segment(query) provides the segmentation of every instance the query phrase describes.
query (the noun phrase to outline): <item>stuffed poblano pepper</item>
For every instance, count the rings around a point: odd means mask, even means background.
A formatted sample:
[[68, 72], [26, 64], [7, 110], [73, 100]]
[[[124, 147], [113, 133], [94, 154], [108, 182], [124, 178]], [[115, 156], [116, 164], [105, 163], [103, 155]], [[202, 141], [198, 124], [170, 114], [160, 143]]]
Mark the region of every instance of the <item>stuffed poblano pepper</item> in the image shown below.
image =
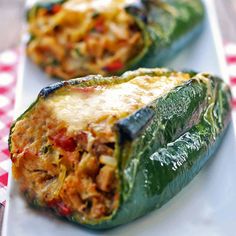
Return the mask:
[[31, 36], [27, 46], [27, 55], [48, 74], [65, 80], [79, 76], [84, 76], [90, 74], [112, 75], [119, 74], [130, 69], [135, 69], [141, 67], [154, 67], [162, 65], [167, 59], [171, 57], [199, 34], [201, 30], [204, 16], [204, 10], [201, 0], [99, 0], [72, 0], [64, 1], [57, 0], [45, 3], [39, 3], [29, 10], [28, 15], [29, 33]]
[[43, 89], [36, 100], [23, 115], [18, 118], [11, 129], [9, 144], [13, 166], [13, 174], [26, 198], [34, 206], [51, 209], [57, 214], [66, 218], [71, 221], [96, 229], [110, 228], [133, 220], [156, 208], [160, 207], [182, 189], [200, 170], [215, 151], [221, 140], [230, 120], [230, 106], [231, 94], [226, 84], [218, 78], [206, 73], [201, 74], [171, 71], [164, 69], [140, 69], [135, 71], [127, 72], [119, 77], [90, 76], [57, 83]]

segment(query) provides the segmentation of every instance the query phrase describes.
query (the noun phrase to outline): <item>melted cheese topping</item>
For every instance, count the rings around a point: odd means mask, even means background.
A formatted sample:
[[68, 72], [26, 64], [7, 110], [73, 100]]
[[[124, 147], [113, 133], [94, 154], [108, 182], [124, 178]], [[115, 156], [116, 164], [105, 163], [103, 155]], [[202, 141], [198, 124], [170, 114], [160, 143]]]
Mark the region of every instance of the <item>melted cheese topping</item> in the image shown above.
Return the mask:
[[70, 0], [64, 4], [64, 8], [71, 11], [85, 12], [90, 10], [105, 11], [110, 10], [114, 8], [122, 8], [127, 5], [138, 2], [136, 1], [138, 0]]
[[57, 118], [68, 123], [70, 130], [76, 131], [87, 128], [88, 124], [106, 121], [112, 118], [112, 123], [131, 114], [146, 105], [150, 103], [157, 98], [166, 94], [172, 89], [190, 79], [187, 74], [178, 74], [178, 75], [167, 77], [163, 76], [161, 77], [139, 76], [125, 83], [109, 86], [104, 86], [84, 88], [73, 87], [67, 94], [57, 94], [51, 97], [49, 101], [46, 102], [50, 109], [55, 113]]

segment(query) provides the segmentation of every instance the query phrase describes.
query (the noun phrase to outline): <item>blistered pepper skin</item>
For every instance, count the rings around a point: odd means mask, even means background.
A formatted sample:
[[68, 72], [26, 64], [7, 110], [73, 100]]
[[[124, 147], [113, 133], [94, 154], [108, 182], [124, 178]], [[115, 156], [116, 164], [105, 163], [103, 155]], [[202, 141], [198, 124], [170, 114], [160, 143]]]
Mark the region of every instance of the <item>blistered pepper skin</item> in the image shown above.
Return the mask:
[[[193, 179], [213, 155], [219, 146], [228, 126], [230, 122], [231, 105], [231, 93], [228, 87], [223, 81], [216, 77], [209, 74], [198, 74], [191, 72], [189, 80], [184, 84], [173, 89], [168, 93], [158, 98], [151, 103], [125, 118], [117, 122], [114, 127], [116, 138], [116, 142], [115, 157], [118, 161], [118, 169], [120, 180], [119, 193], [120, 195], [119, 206], [110, 216], [95, 220], [87, 220], [81, 217], [64, 216], [69, 220], [93, 229], [105, 229], [124, 224], [144, 215], [152, 210], [160, 207], [173, 197]], [[42, 89], [37, 99], [22, 116], [17, 119], [17, 122], [30, 113], [32, 109], [41, 99], [46, 100], [51, 94], [55, 95], [68, 86], [88, 87], [108, 84], [110, 85], [125, 82], [137, 76], [147, 75], [152, 76], [169, 76], [173, 72], [165, 69], [139, 69], [139, 70], [128, 72], [119, 77], [113, 77], [91, 76], [57, 83], [46, 88]], [[9, 140], [9, 147], [11, 150], [11, 137]], [[14, 131], [14, 123], [10, 131]]]

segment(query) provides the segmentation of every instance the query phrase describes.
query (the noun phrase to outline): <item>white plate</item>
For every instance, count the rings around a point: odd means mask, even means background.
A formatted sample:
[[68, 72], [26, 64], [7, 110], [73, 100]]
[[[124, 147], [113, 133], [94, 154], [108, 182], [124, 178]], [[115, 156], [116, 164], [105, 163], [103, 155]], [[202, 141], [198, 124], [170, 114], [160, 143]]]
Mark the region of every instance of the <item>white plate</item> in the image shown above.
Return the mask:
[[[191, 236], [197, 235], [206, 236], [236, 236], [236, 231], [235, 227], [236, 213], [236, 141], [234, 133], [233, 125], [231, 125], [219, 150], [212, 160], [211, 160], [191, 183], [163, 207], [148, 214], [131, 223], [116, 228], [110, 231], [99, 233], [103, 235], [147, 235], [170, 236], [182, 235]], [[3, 231], [3, 236], [32, 236], [36, 235], [45, 236], [49, 236], [53, 235], [62, 236], [66, 235], [71, 236], [93, 235], [97, 233], [61, 220], [47, 213], [37, 211], [30, 208], [28, 206], [19, 194], [17, 187], [11, 177], [10, 179], [10, 188], [4, 220]], [[222, 76], [227, 80], [224, 61], [224, 57], [212, 0], [205, 0], [208, 14], [204, 32], [192, 45], [187, 48], [172, 61], [167, 66], [178, 69], [192, 69], [200, 71], [208, 71]], [[17, 107], [16, 116], [22, 112], [36, 97], [41, 88], [53, 82], [46, 77], [43, 72], [26, 59], [23, 64], [22, 79], [18, 86]]]

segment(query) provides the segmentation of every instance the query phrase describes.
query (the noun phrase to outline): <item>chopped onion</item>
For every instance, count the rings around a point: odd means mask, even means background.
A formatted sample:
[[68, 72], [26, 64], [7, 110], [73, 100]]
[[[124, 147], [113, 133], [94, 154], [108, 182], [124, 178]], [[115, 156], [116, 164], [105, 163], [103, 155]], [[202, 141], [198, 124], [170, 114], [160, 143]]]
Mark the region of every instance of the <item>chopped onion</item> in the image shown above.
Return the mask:
[[106, 155], [101, 155], [99, 159], [100, 163], [111, 166], [112, 167], [116, 167], [117, 163], [116, 159], [113, 157]]

